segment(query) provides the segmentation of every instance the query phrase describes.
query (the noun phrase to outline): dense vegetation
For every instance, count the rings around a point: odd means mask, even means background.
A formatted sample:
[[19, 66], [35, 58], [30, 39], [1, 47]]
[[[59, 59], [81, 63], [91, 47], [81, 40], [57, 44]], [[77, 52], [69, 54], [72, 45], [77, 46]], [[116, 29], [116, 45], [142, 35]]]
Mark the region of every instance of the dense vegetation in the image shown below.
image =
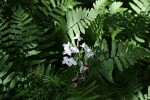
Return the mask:
[[120, 1], [108, 0], [32, 0], [1, 0], [0, 3], [0, 100], [149, 100], [150, 98], [150, 22], [150, 0], [135, 0], [128, 2], [125, 0]]

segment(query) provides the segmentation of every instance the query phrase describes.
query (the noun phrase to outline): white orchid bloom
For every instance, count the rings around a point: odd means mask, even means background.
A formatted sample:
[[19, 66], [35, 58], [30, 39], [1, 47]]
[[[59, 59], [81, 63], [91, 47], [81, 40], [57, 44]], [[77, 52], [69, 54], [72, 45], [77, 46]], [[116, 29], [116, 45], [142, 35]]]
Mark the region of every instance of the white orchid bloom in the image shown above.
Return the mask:
[[66, 43], [68, 44], [63, 44], [64, 48], [64, 50], [63, 54], [65, 55], [66, 54], [70, 56], [72, 53], [71, 49], [70, 48], [70, 42]]
[[67, 56], [63, 57], [62, 65], [63, 64], [67, 64], [69, 67], [73, 65], [77, 65], [77, 63], [73, 58], [69, 58]]
[[70, 48], [72, 52], [73, 53], [79, 53], [79, 49], [76, 47], [72, 47]]
[[71, 46], [69, 41], [67, 44], [63, 44], [64, 49], [63, 54], [65, 55], [66, 54], [70, 56], [71, 56], [72, 53], [79, 53], [79, 49], [76, 47]]
[[77, 63], [73, 58], [69, 58], [69, 61], [68, 66], [77, 65]]
[[88, 44], [87, 46], [84, 42], [82, 45], [80, 45], [85, 51], [87, 55], [88, 58], [94, 55], [94, 54], [90, 48], [88, 46]]
[[93, 56], [94, 54], [91, 49], [87, 49], [87, 56], [88, 58]]
[[80, 37], [80, 34], [76, 34], [76, 36], [72, 39], [78, 39], [76, 40], [81, 41], [83, 38]]
[[68, 62], [68, 57], [67, 56], [63, 57], [62, 65], [63, 64], [67, 64]]
[[81, 45], [79, 46], [81, 47], [86, 51], [89, 47], [84, 43]]

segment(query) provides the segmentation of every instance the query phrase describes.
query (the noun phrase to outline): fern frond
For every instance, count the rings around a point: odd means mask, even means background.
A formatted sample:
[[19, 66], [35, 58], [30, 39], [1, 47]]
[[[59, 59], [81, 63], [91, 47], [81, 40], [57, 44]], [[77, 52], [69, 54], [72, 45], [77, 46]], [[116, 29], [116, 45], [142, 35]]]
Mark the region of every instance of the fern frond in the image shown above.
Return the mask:
[[148, 89], [147, 94], [143, 94], [140, 89], [139, 91], [138, 89], [138, 93], [131, 98], [134, 100], [149, 100], [150, 98], [150, 86], [148, 86], [147, 91]]
[[138, 73], [137, 66], [131, 67], [130, 66], [127, 70], [126, 68], [123, 72], [121, 72], [117, 69], [114, 69], [113, 72], [113, 83], [107, 82], [109, 81], [105, 79], [105, 78], [101, 73], [101, 71], [98, 71], [102, 69], [100, 67], [97, 62], [96, 65], [91, 65], [89, 62], [90, 66], [89, 64], [90, 70], [90, 77], [88, 77], [88, 78], [90, 82], [96, 80], [97, 84], [98, 84], [98, 88], [94, 91], [96, 91], [96, 94], [100, 95], [99, 96], [97, 100], [123, 100], [121, 99], [128, 100], [133, 100], [131, 99], [134, 94], [138, 92], [138, 90], [140, 90], [142, 89], [142, 85], [139, 81], [138, 77]]
[[60, 21], [60, 17], [58, 16], [64, 16], [66, 12], [73, 8], [73, 7], [78, 4], [80, 3], [73, 1], [75, 0], [41, 0], [41, 2], [44, 6], [45, 7], [39, 6], [38, 5], [38, 9], [44, 13], [45, 15], [50, 16], [54, 18], [58, 21]]
[[114, 14], [114, 13], [126, 11], [128, 9], [126, 8], [121, 8], [121, 7], [123, 3], [121, 2], [116, 2], [116, 1], [112, 3], [109, 8], [110, 13]]
[[1, 48], [0, 46], [1, 50], [2, 48], [4, 44], [3, 45], [4, 41], [5, 41], [9, 38], [4, 35], [8, 34], [9, 30], [8, 28], [7, 30], [7, 28], [9, 24], [6, 20], [7, 19], [3, 19], [3, 17], [0, 23], [0, 28], [1, 26], [0, 30], [1, 34], [0, 35], [0, 42]]
[[77, 9], [68, 12], [66, 16], [67, 16], [66, 18], [67, 20], [68, 34], [71, 39], [73, 44], [74, 44], [73, 36], [74, 38], [75, 34], [79, 34], [81, 33], [85, 34], [85, 28], [89, 28], [87, 27], [91, 24], [91, 20], [92, 21], [96, 18], [98, 14], [97, 11], [96, 12], [93, 8], [90, 10], [83, 9], [82, 11], [82, 8], [75, 8]]
[[0, 51], [0, 88], [1, 86], [0, 93], [0, 97], [1, 99], [4, 98], [2, 99], [7, 98], [2, 96], [7, 95], [9, 94], [6, 94], [10, 92], [9, 91], [13, 89], [17, 84], [18, 79], [19, 81], [19, 76], [14, 72], [10, 72], [10, 70], [13, 64], [12, 62], [8, 62], [9, 55], [2, 51]]
[[98, 43], [96, 47], [95, 45], [95, 56], [92, 60], [91, 62], [95, 62], [90, 65], [94, 65], [97, 66], [100, 72], [108, 81], [113, 82], [113, 78], [112, 74], [114, 67], [116, 67], [121, 71], [125, 70], [124, 69], [124, 68], [128, 68], [130, 66], [134, 65], [139, 59], [143, 59], [145, 57], [150, 57], [150, 52], [142, 48], [137, 47], [133, 45], [125, 44], [122, 42], [117, 43], [113, 41], [112, 40], [111, 50], [109, 50], [107, 42], [104, 38], [103, 41], [101, 41], [99, 45]]
[[106, 37], [110, 38], [110, 36], [112, 40], [132, 41], [133, 43], [134, 41], [135, 45], [139, 45], [145, 48], [150, 48], [148, 47], [149, 37], [149, 25], [150, 19], [148, 17], [140, 16], [136, 16], [135, 18], [134, 14], [130, 13], [128, 13], [122, 14], [124, 15], [117, 13], [119, 14], [115, 14], [111, 15], [110, 14], [98, 15], [96, 19], [92, 22], [90, 27], [89, 28], [89, 32], [87, 32], [87, 33], [97, 37], [101, 39], [102, 37]]
[[99, 14], [102, 15], [106, 13], [110, 13], [114, 14], [118, 12], [122, 12], [126, 10], [126, 8], [121, 8], [122, 4], [121, 2], [114, 2], [111, 4], [110, 5], [109, 10], [108, 8], [107, 10], [106, 6], [109, 6], [109, 3], [111, 3], [106, 0], [97, 0], [93, 5], [94, 7], [92, 9], [88, 10], [80, 8], [76, 8], [75, 10], [69, 11], [66, 15], [68, 31], [68, 34], [71, 39], [72, 43], [75, 44], [73, 39], [72, 39], [76, 34], [80, 34], [81, 33], [85, 34], [85, 29], [89, 27], [91, 24], [91, 22], [95, 20]]
[[29, 50], [30, 49], [35, 48], [36, 44], [32, 41], [35, 41], [36, 38], [35, 33], [37, 32], [36, 25], [35, 25], [31, 23], [32, 19], [32, 18], [29, 17], [29, 13], [28, 15], [22, 8], [20, 8], [16, 10], [16, 13], [15, 11], [12, 17], [13, 19], [11, 21], [11, 26], [10, 24], [11, 30], [9, 31], [13, 34], [9, 36], [11, 37], [10, 38], [14, 41], [17, 41], [15, 45], [20, 47], [21, 46], [23, 51]]
[[[114, 14], [118, 12], [122, 12], [127, 10], [128, 9], [124, 8], [121, 7], [123, 3], [121, 2], [117, 2], [115, 1], [111, 3], [109, 0], [96, 0], [96, 1], [93, 5], [94, 9], [98, 11], [100, 14], [109, 13]], [[105, 8], [108, 6], [109, 6], [109, 9]]]
[[105, 11], [106, 7], [107, 5], [108, 7], [109, 1], [107, 0], [96, 0], [94, 4], [93, 5], [94, 9], [98, 11], [101, 11], [99, 10], [104, 11]]
[[144, 13], [150, 15], [149, 10], [150, 12], [150, 1], [148, 0], [133, 0], [134, 3], [129, 2], [130, 5], [133, 10], [138, 14], [143, 13], [141, 12], [146, 12]]
[[[20, 53], [22, 55], [26, 56], [30, 56], [33, 48], [35, 48], [37, 44], [35, 44], [35, 40], [37, 39], [37, 36], [35, 36], [36, 31], [37, 33], [36, 25], [32, 24], [32, 18], [29, 17], [29, 13], [28, 15], [20, 6], [13, 14], [12, 17], [12, 19], [9, 24], [6, 20], [2, 20], [4, 21], [0, 24], [2, 26], [0, 30], [1, 30], [1, 47], [6, 49], [3, 49], [10, 53], [15, 52]], [[11, 49], [9, 48], [12, 47]]]
[[[54, 28], [42, 28], [44, 27], [40, 28], [41, 30], [42, 31], [38, 31], [38, 36], [41, 37], [37, 39], [37, 45], [33, 51], [32, 49], [31, 53], [34, 53], [34, 55], [32, 54], [33, 55], [28, 57], [29, 61], [28, 59], [27, 63], [32, 65], [33, 63], [33, 65], [43, 63], [43, 62], [47, 65], [49, 65], [51, 62], [54, 63], [59, 59], [58, 56], [60, 52], [57, 52], [61, 49], [62, 45], [61, 40], [58, 39], [62, 38], [61, 39], [63, 38], [62, 34], [64, 33], [61, 31], [63, 33], [59, 33], [60, 29], [56, 28], [58, 27]], [[34, 57], [34, 60], [35, 61], [31, 61], [30, 59], [32, 59], [33, 60]], [[46, 30], [43, 30], [44, 29]]]
[[[95, 93], [94, 94], [94, 89], [95, 91], [97, 87], [98, 89], [98, 84], [97, 86], [95, 80], [93, 83], [92, 81], [89, 85], [88, 83], [88, 86], [83, 87], [80, 89], [81, 88], [76, 89], [76, 87], [73, 92], [72, 90], [71, 97], [67, 98], [67, 100], [94, 100], [98, 98], [100, 96]], [[79, 92], [76, 92], [77, 91]]]
[[59, 76], [60, 75], [56, 73], [56, 71], [52, 65], [47, 66], [47, 67], [43, 65], [38, 65], [37, 67], [29, 72], [30, 74], [28, 78], [28, 82], [29, 80], [30, 84], [28, 84], [28, 89], [24, 91], [26, 91], [27, 92], [24, 97], [28, 98], [27, 99], [33, 100], [37, 99], [35, 100], [43, 100], [47, 99], [45, 100], [54, 99], [58, 100], [61, 99], [66, 98], [67, 94], [67, 89], [66, 85], [64, 81], [60, 80]]

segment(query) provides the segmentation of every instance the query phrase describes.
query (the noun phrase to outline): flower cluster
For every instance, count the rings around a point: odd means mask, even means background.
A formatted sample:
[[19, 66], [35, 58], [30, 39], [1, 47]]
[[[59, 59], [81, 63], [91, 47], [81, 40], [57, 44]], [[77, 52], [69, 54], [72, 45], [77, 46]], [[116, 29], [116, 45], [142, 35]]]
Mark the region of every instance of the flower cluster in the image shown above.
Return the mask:
[[63, 54], [66, 55], [64, 54], [71, 56], [72, 53], [79, 53], [79, 49], [76, 47], [71, 46], [69, 41], [67, 44], [63, 44], [64, 48], [64, 50]]
[[[86, 66], [84, 66], [82, 61], [81, 60], [82, 55], [81, 57], [80, 55], [85, 54], [85, 57], [88, 58], [93, 56], [94, 54], [90, 48], [84, 43], [82, 45], [78, 45], [77, 43], [77, 47], [76, 45], [74, 46], [70, 44], [72, 43], [68, 42], [67, 44], [63, 44], [64, 49], [63, 54], [64, 55], [65, 55], [63, 58], [62, 64], [67, 64], [69, 67], [73, 65], [75, 66], [78, 65], [80, 66], [80, 73], [84, 73], [84, 71], [88, 69]], [[83, 40], [83, 37], [82, 39], [78, 33], [77, 35], [72, 39], [77, 40], [77, 41], [79, 44], [79, 41]], [[75, 56], [75, 55], [79, 55], [79, 56]], [[74, 59], [73, 57], [74, 55]]]
[[88, 58], [94, 55], [94, 54], [90, 48], [84, 43], [80, 46], [84, 49], [84, 50], [87, 56], [87, 58]]
[[72, 58], [68, 58], [66, 55], [63, 59], [62, 64], [67, 64], [68, 66], [77, 65], [77, 62]]

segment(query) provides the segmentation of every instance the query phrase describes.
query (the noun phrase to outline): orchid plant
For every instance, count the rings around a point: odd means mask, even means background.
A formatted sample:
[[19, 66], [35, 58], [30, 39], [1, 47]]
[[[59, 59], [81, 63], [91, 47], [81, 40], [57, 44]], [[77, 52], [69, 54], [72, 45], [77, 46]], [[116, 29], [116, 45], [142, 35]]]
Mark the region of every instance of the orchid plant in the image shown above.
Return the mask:
[[78, 34], [72, 39], [76, 40], [76, 44], [74, 47], [69, 41], [67, 44], [63, 44], [64, 49], [63, 54], [64, 55], [63, 59], [62, 64], [66, 64], [70, 67], [71, 66], [75, 66], [79, 65], [80, 66], [79, 71], [82, 75], [85, 71], [85, 70], [89, 69], [85, 66], [84, 65], [82, 59], [82, 58], [84, 54], [84, 59], [88, 59], [88, 58], [93, 56], [94, 54], [91, 49], [90, 49], [86, 43], [81, 44], [83, 45], [78, 45], [80, 44], [79, 42], [84, 39], [80, 37], [80, 34]]
[[75, 44], [76, 45], [74, 45], [69, 42], [65, 44], [63, 44], [64, 49], [63, 54], [64, 55], [63, 59], [62, 64], [65, 64], [69, 66], [69, 67], [73, 66], [77, 67], [75, 66], [79, 66], [79, 68], [77, 72], [77, 74], [73, 80], [71, 80], [75, 83], [73, 83], [75, 88], [76, 86], [77, 88], [78, 84], [82, 83], [83, 80], [84, 82], [85, 76], [83, 76], [84, 74], [88, 69], [89, 68], [85, 65], [84, 64], [83, 62], [87, 60], [88, 58], [93, 56], [94, 54], [91, 49], [90, 49], [86, 43], [82, 43], [82, 45], [80, 45], [80, 41], [84, 39], [80, 37], [80, 34], [78, 34], [73, 38], [74, 40], [75, 42], [76, 40]]

